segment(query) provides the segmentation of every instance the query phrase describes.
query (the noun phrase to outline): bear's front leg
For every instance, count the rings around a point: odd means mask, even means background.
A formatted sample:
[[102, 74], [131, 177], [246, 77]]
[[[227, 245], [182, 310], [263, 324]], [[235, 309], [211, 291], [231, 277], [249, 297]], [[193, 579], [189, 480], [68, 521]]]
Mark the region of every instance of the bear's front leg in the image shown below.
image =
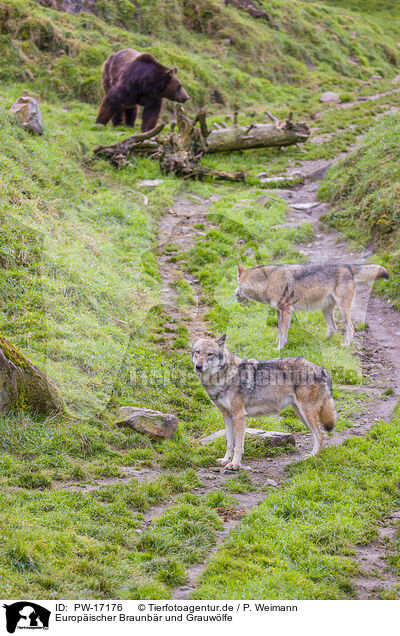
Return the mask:
[[160, 114], [162, 106], [162, 99], [157, 100], [155, 99], [151, 102], [146, 104], [143, 109], [142, 120], [142, 132], [146, 132], [152, 130], [157, 124]]

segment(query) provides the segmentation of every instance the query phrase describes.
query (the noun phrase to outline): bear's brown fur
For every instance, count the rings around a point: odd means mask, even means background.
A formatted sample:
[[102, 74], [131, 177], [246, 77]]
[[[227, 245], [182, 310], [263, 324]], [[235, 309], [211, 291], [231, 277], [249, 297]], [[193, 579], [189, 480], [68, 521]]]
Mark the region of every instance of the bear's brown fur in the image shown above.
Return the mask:
[[104, 63], [102, 69], [102, 81], [105, 93], [97, 116], [96, 123], [105, 124], [111, 119], [114, 126], [121, 124], [124, 118], [127, 125], [133, 126], [135, 122], [139, 105], [143, 106], [142, 127], [143, 132], [150, 130], [156, 126], [161, 111], [163, 98], [182, 103], [186, 101], [189, 97], [177, 76], [177, 68], [169, 69], [161, 64], [154, 56], [148, 53], [141, 53], [133, 49], [128, 48], [111, 54]]

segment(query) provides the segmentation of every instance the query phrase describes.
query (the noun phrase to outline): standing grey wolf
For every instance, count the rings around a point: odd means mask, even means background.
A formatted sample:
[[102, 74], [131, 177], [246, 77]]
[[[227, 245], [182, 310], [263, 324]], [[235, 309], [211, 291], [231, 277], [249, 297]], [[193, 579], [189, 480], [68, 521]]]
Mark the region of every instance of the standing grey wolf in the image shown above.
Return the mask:
[[153, 55], [146, 53], [141, 53], [133, 49], [127, 48], [109, 55], [102, 68], [102, 81], [105, 94], [98, 112], [96, 123], [104, 125], [111, 119], [114, 126], [120, 125], [124, 117], [126, 125], [134, 126], [139, 105], [143, 106], [142, 127], [143, 132], [149, 131], [155, 127], [161, 111], [163, 98], [182, 103], [190, 98], [177, 76], [177, 69], [164, 67]]
[[252, 300], [269, 305], [278, 311], [278, 350], [285, 347], [293, 311], [309, 311], [321, 309], [328, 325], [327, 334], [328, 338], [334, 333], [336, 326], [333, 315], [335, 306], [337, 304], [345, 323], [346, 331], [345, 346], [349, 347], [353, 338], [354, 330], [351, 319], [351, 311], [356, 289], [356, 282], [372, 282], [377, 278], [389, 278], [388, 271], [383, 267], [375, 264], [347, 265], [329, 263], [318, 265], [309, 264], [301, 265], [277, 265], [259, 266], [247, 270], [238, 263], [237, 288], [234, 293], [239, 303], [245, 303]]
[[332, 386], [329, 374], [325, 369], [300, 357], [280, 358], [266, 360], [242, 359], [229, 352], [226, 346], [226, 334], [216, 340], [207, 337], [197, 339], [192, 348], [191, 357], [194, 369], [211, 400], [221, 411], [224, 419], [227, 443], [225, 456], [217, 461], [228, 469], [236, 470], [242, 466], [241, 462], [244, 448], [246, 416], [256, 417], [280, 412], [284, 407], [291, 406], [297, 416], [311, 431], [313, 438], [313, 448], [312, 455], [316, 455], [322, 447], [323, 433], [318, 424], [318, 420], [326, 431], [331, 431], [336, 423], [336, 413], [332, 393]]

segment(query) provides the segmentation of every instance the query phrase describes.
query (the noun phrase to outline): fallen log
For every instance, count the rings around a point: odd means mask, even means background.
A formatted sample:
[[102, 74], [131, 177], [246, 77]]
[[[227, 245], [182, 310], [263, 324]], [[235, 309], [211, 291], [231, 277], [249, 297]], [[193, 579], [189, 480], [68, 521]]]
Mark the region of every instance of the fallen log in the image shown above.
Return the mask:
[[210, 132], [206, 142], [206, 153], [211, 153], [224, 152], [269, 147], [280, 147], [294, 145], [306, 141], [310, 135], [310, 131], [308, 127], [305, 123], [294, 123], [288, 118], [284, 123], [277, 120], [272, 123], [264, 124], [252, 124], [246, 127], [237, 125], [226, 128], [217, 129]]
[[46, 414], [53, 412], [61, 412], [65, 411], [65, 405], [57, 386], [44, 372], [40, 370], [15, 347], [0, 334], [0, 414], [13, 409], [30, 409], [36, 412]]
[[[107, 146], [97, 146], [94, 150], [94, 156], [105, 158], [118, 167], [127, 163], [130, 156], [136, 154], [146, 154], [158, 159], [163, 174], [173, 174], [182, 178], [202, 179], [207, 177], [232, 181], [245, 181], [247, 175], [243, 172], [229, 173], [210, 169], [201, 165], [201, 158], [207, 153], [226, 152], [256, 148], [289, 146], [304, 142], [311, 133], [306, 123], [292, 123], [291, 114], [285, 122], [281, 122], [267, 111], [267, 115], [271, 120], [272, 124], [252, 124], [246, 127], [235, 124], [230, 127], [222, 127], [210, 132], [207, 127], [205, 110], [201, 109], [192, 119], [185, 114], [181, 105], [177, 104], [175, 109], [176, 121], [172, 124], [170, 133], [167, 137], [155, 138], [165, 125], [160, 124], [152, 130], [145, 133], [137, 133], [115, 144]], [[237, 109], [235, 109], [235, 123], [237, 120]]]

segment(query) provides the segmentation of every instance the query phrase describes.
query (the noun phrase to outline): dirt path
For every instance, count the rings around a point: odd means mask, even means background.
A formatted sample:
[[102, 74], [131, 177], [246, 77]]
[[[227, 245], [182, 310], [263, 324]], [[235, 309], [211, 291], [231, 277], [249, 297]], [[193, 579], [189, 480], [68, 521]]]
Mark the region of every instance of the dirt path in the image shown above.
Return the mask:
[[195, 225], [205, 223], [209, 204], [219, 196], [214, 194], [208, 201], [192, 195], [190, 196], [184, 193], [178, 196], [172, 208], [161, 218], [158, 237], [159, 254], [158, 259], [159, 269], [163, 282], [163, 286], [160, 293], [165, 312], [169, 319], [166, 328], [166, 334], [176, 319], [182, 318], [182, 311], [177, 307], [178, 297], [176, 290], [176, 284], [181, 280], [185, 280], [190, 284], [195, 296], [196, 305], [184, 314], [188, 319], [188, 326], [191, 336], [204, 335], [208, 328], [203, 316], [207, 309], [202, 300], [198, 281], [191, 275], [178, 269], [170, 261], [170, 254], [164, 248], [169, 245], [176, 245], [180, 251], [189, 251], [193, 246], [197, 236], [206, 233], [196, 230]]
[[387, 519], [381, 522], [378, 528], [378, 538], [374, 541], [366, 545], [358, 546], [355, 561], [359, 564], [360, 573], [357, 578], [353, 581], [357, 594], [358, 600], [369, 600], [382, 598], [386, 593], [392, 593], [399, 585], [399, 578], [388, 569], [387, 559], [393, 550], [393, 543], [396, 537], [398, 530], [400, 518], [400, 511], [396, 511]]

